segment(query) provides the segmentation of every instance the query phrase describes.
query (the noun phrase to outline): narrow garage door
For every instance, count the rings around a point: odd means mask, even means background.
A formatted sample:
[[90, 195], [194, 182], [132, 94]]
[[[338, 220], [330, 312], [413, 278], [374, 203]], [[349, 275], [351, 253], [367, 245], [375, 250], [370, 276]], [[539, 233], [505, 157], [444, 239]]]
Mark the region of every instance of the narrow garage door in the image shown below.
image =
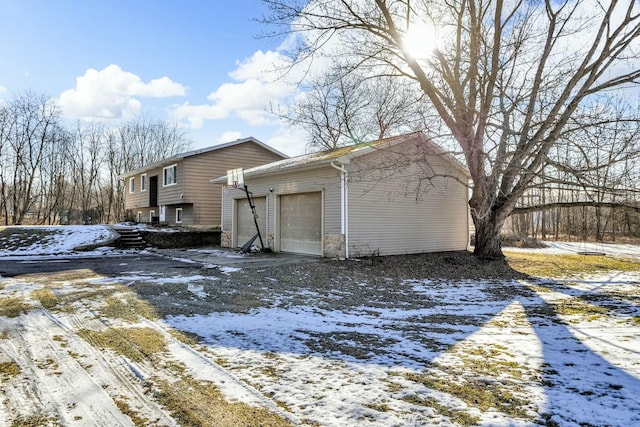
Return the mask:
[[319, 192], [313, 192], [280, 196], [280, 226], [279, 230], [280, 236], [280, 250], [284, 252], [288, 252], [317, 255], [322, 255], [322, 194]]
[[[246, 198], [236, 200], [236, 246], [239, 247], [243, 245], [253, 237], [257, 232], [252, 212], [248, 200]], [[258, 220], [258, 225], [265, 245], [267, 244], [265, 240], [266, 238], [266, 197], [257, 197], [253, 199]], [[257, 238], [253, 245], [259, 246], [259, 241]]]

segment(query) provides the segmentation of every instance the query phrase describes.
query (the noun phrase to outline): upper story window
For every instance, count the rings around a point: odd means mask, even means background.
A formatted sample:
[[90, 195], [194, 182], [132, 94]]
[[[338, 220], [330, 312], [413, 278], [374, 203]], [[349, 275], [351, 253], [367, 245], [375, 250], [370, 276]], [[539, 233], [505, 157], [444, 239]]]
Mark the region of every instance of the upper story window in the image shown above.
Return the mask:
[[147, 189], [147, 175], [146, 173], [141, 175], [141, 179], [140, 190], [142, 191], [146, 191]]
[[135, 177], [131, 177], [130, 179], [129, 177], [129, 193], [134, 193], [135, 191]]
[[177, 165], [175, 164], [170, 166], [163, 168], [163, 186], [173, 185], [177, 183]]

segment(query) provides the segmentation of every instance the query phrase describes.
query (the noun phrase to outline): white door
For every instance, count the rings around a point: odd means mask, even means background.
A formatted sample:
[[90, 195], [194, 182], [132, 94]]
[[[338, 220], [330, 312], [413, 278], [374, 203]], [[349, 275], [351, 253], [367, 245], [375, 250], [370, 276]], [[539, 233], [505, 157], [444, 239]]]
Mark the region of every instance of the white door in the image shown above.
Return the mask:
[[166, 206], [160, 206], [159, 209], [159, 221], [161, 222], [165, 222], [166, 220]]
[[322, 255], [322, 192], [314, 192], [279, 196], [279, 226], [280, 250], [284, 252], [289, 252], [316, 255]]
[[[235, 247], [241, 247], [248, 241], [257, 234], [255, 222], [248, 200], [246, 198], [236, 200], [236, 238]], [[267, 246], [266, 239], [266, 197], [255, 197], [253, 200], [257, 217], [257, 221], [264, 244]], [[257, 238], [253, 245], [259, 246], [259, 241]]]

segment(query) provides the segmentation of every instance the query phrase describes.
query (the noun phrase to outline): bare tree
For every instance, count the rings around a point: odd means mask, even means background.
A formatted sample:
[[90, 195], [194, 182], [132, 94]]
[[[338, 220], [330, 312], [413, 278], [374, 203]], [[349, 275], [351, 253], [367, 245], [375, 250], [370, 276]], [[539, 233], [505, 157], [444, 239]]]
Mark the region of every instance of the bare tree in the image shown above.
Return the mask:
[[[616, 95], [615, 90], [637, 84], [640, 76], [636, 53], [640, 31], [639, 4], [634, 0], [601, 2], [586, 0], [556, 2], [549, 0], [541, 2], [489, 0], [461, 0], [446, 2], [423, 0], [377, 0], [370, 2], [351, 0], [292, 2], [281, 0], [264, 0], [272, 12], [263, 21], [281, 28], [273, 34], [294, 36], [298, 43], [293, 52], [297, 63], [316, 54], [347, 58], [373, 75], [391, 75], [398, 79], [408, 78], [416, 82], [452, 133], [463, 154], [472, 178], [472, 193], [469, 203], [476, 233], [475, 254], [487, 258], [501, 258], [500, 230], [521, 196], [539, 179], [556, 144], [569, 138], [572, 119], [586, 111], [596, 112], [602, 99]], [[436, 23], [448, 41], [432, 52], [415, 53], [408, 40], [416, 27]]]
[[[602, 241], [606, 230], [615, 238], [615, 228], [612, 223], [616, 220], [615, 215], [616, 207], [633, 215], [638, 209], [634, 195], [638, 192], [637, 181], [629, 178], [638, 176], [637, 166], [640, 159], [640, 122], [636, 120], [630, 121], [619, 118], [598, 123], [601, 117], [587, 115], [574, 117], [569, 140], [564, 140], [555, 145], [553, 155], [549, 156], [547, 167], [542, 170], [541, 175], [523, 197], [520, 204], [512, 212], [523, 215], [513, 221], [513, 225], [519, 226], [515, 233], [536, 236], [536, 232], [529, 220], [535, 215], [542, 227], [550, 209], [556, 210], [555, 221], [555, 233], [556, 239], [561, 230], [563, 235], [571, 237], [578, 231], [581, 239], [585, 239], [592, 235], [595, 240]], [[579, 217], [580, 231], [562, 222], [563, 217], [570, 222], [575, 217]], [[569, 212], [564, 216], [558, 214], [559, 209], [565, 210], [574, 208], [574, 212]], [[614, 109], [603, 117], [615, 117]], [[530, 232], [525, 233], [524, 223], [528, 223]], [[600, 105], [600, 110], [612, 106]], [[544, 239], [546, 230], [540, 230]]]
[[36, 208], [38, 212], [36, 223], [57, 224], [61, 221], [61, 215], [66, 205], [66, 201], [69, 190], [74, 188], [73, 171], [72, 163], [77, 153], [73, 144], [73, 137], [65, 130], [61, 128], [52, 142], [46, 146], [42, 162], [39, 168], [38, 177], [40, 193]]
[[155, 162], [175, 154], [189, 150], [192, 144], [183, 131], [176, 126], [161, 120], [152, 120], [141, 117], [122, 125], [105, 131], [105, 150], [104, 157], [108, 174], [100, 192], [105, 219], [117, 221], [124, 219], [124, 182], [119, 178], [125, 173]]
[[9, 211], [7, 172], [9, 171], [9, 156], [7, 152], [8, 148], [4, 148], [8, 145], [8, 138], [12, 131], [13, 122], [12, 122], [9, 108], [7, 106], [0, 104], [0, 215], [3, 219], [4, 224], [8, 226]]
[[2, 107], [3, 126], [2, 137], [2, 168], [1, 185], [3, 192], [5, 219], [6, 224], [21, 224], [29, 212], [37, 214], [38, 203], [41, 193], [40, 171], [48, 147], [55, 142], [62, 131], [59, 125], [59, 112], [56, 105], [43, 96], [27, 92], [17, 96], [10, 102]]
[[176, 126], [158, 119], [151, 119], [141, 116], [118, 127], [117, 132], [119, 146], [122, 151], [122, 159], [125, 163], [122, 168], [126, 171], [142, 167], [148, 164], [153, 163], [177, 153], [189, 150], [191, 143], [183, 131]]
[[331, 69], [314, 78], [305, 86], [301, 95], [287, 114], [278, 114], [292, 124], [304, 129], [309, 135], [309, 146], [313, 149], [331, 149], [350, 144], [385, 138], [395, 134], [408, 133], [426, 129], [426, 120], [425, 103], [420, 99], [424, 97], [411, 82], [399, 82], [389, 76], [375, 77], [367, 77], [346, 66], [334, 65]]

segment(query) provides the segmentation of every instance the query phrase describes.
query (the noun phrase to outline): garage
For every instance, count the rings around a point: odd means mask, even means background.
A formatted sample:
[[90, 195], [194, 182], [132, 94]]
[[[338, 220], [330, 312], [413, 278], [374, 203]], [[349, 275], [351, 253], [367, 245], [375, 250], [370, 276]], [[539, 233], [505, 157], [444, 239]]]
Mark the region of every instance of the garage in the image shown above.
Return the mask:
[[[253, 237], [257, 232], [252, 212], [248, 200], [246, 199], [236, 199], [236, 239], [235, 246], [238, 247], [243, 245]], [[266, 197], [257, 197], [253, 199], [257, 216], [258, 216], [257, 220], [261, 235], [265, 238], [266, 225], [267, 221], [266, 208]], [[259, 241], [257, 241], [253, 244], [259, 245]]]
[[310, 192], [297, 194], [283, 195], [279, 197], [279, 227], [280, 249], [283, 252], [287, 252], [316, 255], [322, 255], [322, 192]]

